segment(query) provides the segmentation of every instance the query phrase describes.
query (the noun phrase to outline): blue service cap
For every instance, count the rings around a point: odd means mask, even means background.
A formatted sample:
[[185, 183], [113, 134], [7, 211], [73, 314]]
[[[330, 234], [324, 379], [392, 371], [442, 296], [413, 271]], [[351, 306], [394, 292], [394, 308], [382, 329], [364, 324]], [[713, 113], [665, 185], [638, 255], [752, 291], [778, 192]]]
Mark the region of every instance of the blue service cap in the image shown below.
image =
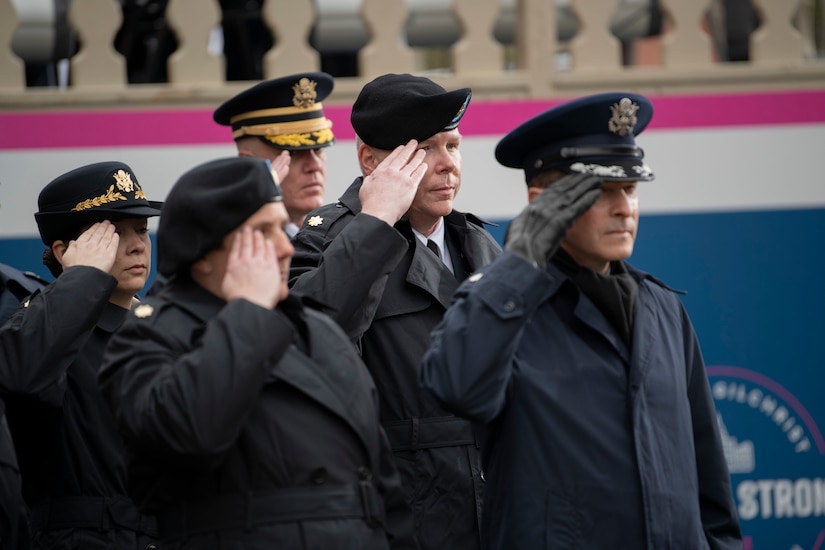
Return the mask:
[[498, 144], [495, 151], [496, 160], [504, 166], [523, 169], [527, 182], [542, 172], [556, 170], [568, 173], [589, 173], [603, 177], [605, 181], [649, 181], [655, 179], [651, 169], [643, 160], [644, 153], [634, 140], [647, 126], [653, 116], [653, 105], [649, 99], [639, 94], [610, 92], [583, 97], [557, 106], [525, 122], [506, 135]]
[[312, 149], [329, 146], [334, 143], [331, 121], [324, 115], [322, 102], [332, 91], [334, 85], [333, 76], [322, 72], [311, 72], [291, 75], [262, 82], [227, 100], [214, 111], [213, 118], [218, 124], [231, 126], [233, 139], [237, 140], [245, 136], [257, 136], [269, 145], [277, 149], [294, 150]]

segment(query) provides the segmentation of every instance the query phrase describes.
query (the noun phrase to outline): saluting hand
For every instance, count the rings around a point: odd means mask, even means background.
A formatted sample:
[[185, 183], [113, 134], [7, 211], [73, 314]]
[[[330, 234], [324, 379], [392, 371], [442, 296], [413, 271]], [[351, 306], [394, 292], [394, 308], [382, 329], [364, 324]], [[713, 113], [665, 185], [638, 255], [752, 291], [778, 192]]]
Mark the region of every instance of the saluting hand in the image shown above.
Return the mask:
[[426, 153], [422, 150], [416, 150], [419, 143], [415, 140], [410, 140], [406, 145], [399, 146], [380, 162], [372, 173], [365, 177], [359, 192], [363, 212], [383, 220], [390, 225], [394, 225], [407, 211], [412, 203], [419, 185], [427, 170], [427, 164], [423, 162]]
[[280, 184], [287, 176], [289, 172], [291, 161], [291, 156], [288, 150], [283, 150], [276, 158], [271, 161], [271, 167], [276, 183]]
[[74, 266], [90, 266], [110, 274], [116, 260], [119, 242], [119, 236], [116, 232], [116, 226], [107, 220], [93, 224], [87, 229], [75, 240], [69, 241], [66, 249], [63, 254], [61, 262], [64, 269]]
[[553, 183], [533, 200], [511, 223], [505, 241], [505, 248], [518, 254], [543, 270], [549, 258], [554, 254], [571, 225], [595, 203], [601, 193], [602, 179], [590, 174], [575, 174], [568, 175]]
[[262, 307], [272, 309], [278, 303], [281, 286], [281, 274], [274, 244], [271, 240], [266, 239], [261, 231], [245, 226], [235, 235], [229, 255], [221, 289], [226, 301], [237, 299], [245, 299]]

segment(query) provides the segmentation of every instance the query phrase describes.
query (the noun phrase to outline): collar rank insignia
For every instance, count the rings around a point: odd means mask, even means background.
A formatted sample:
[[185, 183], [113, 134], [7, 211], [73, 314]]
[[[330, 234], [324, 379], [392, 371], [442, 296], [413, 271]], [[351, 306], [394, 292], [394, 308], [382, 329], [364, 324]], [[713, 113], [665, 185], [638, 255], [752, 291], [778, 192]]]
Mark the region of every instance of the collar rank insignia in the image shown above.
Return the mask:
[[293, 101], [294, 107], [308, 108], [314, 105], [317, 94], [315, 89], [317, 83], [305, 77], [299, 80], [293, 87], [294, 94]]
[[24, 308], [28, 308], [30, 301], [31, 300], [27, 299], [23, 302], [22, 307]]
[[323, 224], [323, 218], [320, 216], [313, 216], [307, 221], [307, 225], [313, 227], [317, 227]]
[[612, 115], [608, 123], [609, 130], [613, 133], [623, 137], [631, 133], [637, 121], [636, 113], [639, 109], [639, 105], [633, 102], [628, 98], [622, 98], [618, 103], [611, 106]]
[[140, 318], [146, 318], [150, 317], [153, 313], [154, 309], [152, 305], [146, 304], [142, 304], [135, 307], [134, 312], [135, 317]]

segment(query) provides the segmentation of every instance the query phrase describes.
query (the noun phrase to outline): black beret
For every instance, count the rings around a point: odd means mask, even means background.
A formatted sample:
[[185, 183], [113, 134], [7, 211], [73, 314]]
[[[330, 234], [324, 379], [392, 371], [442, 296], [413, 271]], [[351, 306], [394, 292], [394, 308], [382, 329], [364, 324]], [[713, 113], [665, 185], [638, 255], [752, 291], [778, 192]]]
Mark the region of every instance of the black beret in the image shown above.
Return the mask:
[[114, 221], [131, 217], [152, 217], [160, 214], [161, 202], [148, 200], [131, 168], [123, 162], [107, 161], [82, 166], [57, 177], [42, 189], [38, 198], [38, 211], [34, 215], [43, 243], [49, 246], [57, 240], [72, 238], [85, 226], [104, 220]]
[[607, 181], [649, 181], [655, 177], [643, 159], [644, 151], [635, 144], [635, 137], [645, 129], [653, 116], [652, 102], [642, 95], [627, 93], [603, 93], [584, 97], [559, 105], [525, 122], [501, 139], [495, 150], [496, 159], [504, 166], [523, 169], [528, 183], [537, 174], [554, 169], [569, 173], [592, 173], [603, 177]]
[[208, 252], [220, 245], [223, 239], [267, 203], [282, 200], [281, 191], [273, 178], [269, 161], [251, 157], [234, 157], [215, 160], [199, 165], [183, 174], [172, 187], [164, 203], [157, 234], [157, 254], [158, 272], [166, 276], [185, 270]]
[[386, 74], [376, 78], [363, 87], [352, 108], [351, 123], [357, 135], [368, 145], [385, 150], [391, 150], [415, 138], [419, 142], [429, 138], [439, 132], [456, 128], [469, 103], [472, 93], [468, 87], [449, 92], [428, 78], [404, 74]]
[[324, 72], [313, 72], [292, 75], [262, 82], [242, 92], [226, 101], [213, 112], [213, 120], [219, 124], [231, 126], [234, 140], [247, 136], [257, 136], [269, 145], [277, 149], [294, 150], [312, 149], [331, 145], [334, 141], [331, 121], [325, 117], [321, 103], [331, 92], [334, 84], [333, 77]]

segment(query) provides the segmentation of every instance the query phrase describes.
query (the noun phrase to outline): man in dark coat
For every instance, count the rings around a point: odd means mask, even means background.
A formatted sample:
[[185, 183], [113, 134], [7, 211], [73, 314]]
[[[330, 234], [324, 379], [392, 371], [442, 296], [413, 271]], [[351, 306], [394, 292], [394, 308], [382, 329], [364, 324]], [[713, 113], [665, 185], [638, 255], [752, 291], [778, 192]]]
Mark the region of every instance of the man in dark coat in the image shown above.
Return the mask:
[[389, 74], [376, 78], [362, 89], [353, 107], [351, 120], [358, 137], [358, 156], [363, 176], [356, 179], [337, 202], [311, 212], [293, 242], [295, 249], [289, 284], [329, 305], [329, 312], [355, 343], [376, 382], [381, 398], [381, 421], [392, 445], [407, 497], [414, 514], [418, 543], [423, 549], [478, 548], [483, 481], [476, 439], [470, 423], [450, 414], [421, 392], [416, 382], [419, 359], [429, 344], [429, 333], [442, 316], [459, 281], [500, 254], [500, 248], [476, 217], [453, 210], [453, 201], [461, 184], [460, 134], [457, 127], [471, 98], [469, 88], [449, 92], [425, 77]]
[[183, 174], [167, 196], [157, 234], [158, 271], [168, 279], [158, 293], [136, 308], [110, 344], [99, 380], [126, 442], [133, 494], [143, 509], [157, 514], [162, 548], [269, 549], [363, 549], [414, 548], [411, 513], [404, 501], [399, 476], [378, 418], [378, 396], [368, 372], [339, 327], [331, 319], [306, 307], [288, 291], [287, 277], [293, 249], [285, 230], [289, 219], [268, 161], [252, 158], [231, 158], [207, 162]]
[[213, 113], [214, 122], [231, 128], [239, 156], [249, 156], [270, 160], [277, 171], [284, 204], [290, 217], [287, 232], [290, 237], [294, 237], [309, 211], [324, 205], [327, 161], [326, 148], [334, 144], [332, 123], [324, 114], [322, 102], [333, 90], [334, 80], [330, 74], [320, 72], [294, 74], [260, 82], [225, 101]]
[[485, 549], [589, 548], [634, 549], [739, 549], [742, 542], [713, 402], [698, 341], [687, 314], [675, 292], [651, 276], [625, 263], [634, 246], [639, 216], [637, 182], [654, 178], [634, 140], [652, 118], [652, 103], [641, 95], [610, 93], [577, 99], [529, 120], [502, 139], [495, 152], [500, 163], [525, 169], [531, 202], [511, 224], [505, 240], [506, 253], [474, 275], [458, 290], [422, 361], [420, 381], [447, 409], [475, 420], [484, 426], [483, 458], [488, 481], [483, 526]]
[[[0, 549], [19, 550], [29, 548], [28, 520], [28, 512], [23, 499], [20, 472], [12, 439], [5, 416], [5, 403], [0, 398]], [[21, 271], [5, 264], [0, 264], [0, 327], [21, 306], [21, 302], [35, 291], [44, 288], [48, 283], [33, 273]]]
[[159, 214], [159, 203], [149, 202], [131, 168], [120, 162], [100, 162], [78, 168], [56, 178], [40, 192], [35, 220], [46, 249], [42, 260], [57, 279], [43, 290], [36, 291], [0, 330], [0, 395], [6, 401], [8, 419], [21, 468], [23, 495], [31, 511], [32, 547], [37, 548], [108, 548], [142, 550], [154, 547], [154, 519], [141, 516], [127, 494], [126, 470], [115, 424], [97, 388], [96, 380], [107, 341], [123, 321], [150, 273], [151, 247], [146, 220]]

